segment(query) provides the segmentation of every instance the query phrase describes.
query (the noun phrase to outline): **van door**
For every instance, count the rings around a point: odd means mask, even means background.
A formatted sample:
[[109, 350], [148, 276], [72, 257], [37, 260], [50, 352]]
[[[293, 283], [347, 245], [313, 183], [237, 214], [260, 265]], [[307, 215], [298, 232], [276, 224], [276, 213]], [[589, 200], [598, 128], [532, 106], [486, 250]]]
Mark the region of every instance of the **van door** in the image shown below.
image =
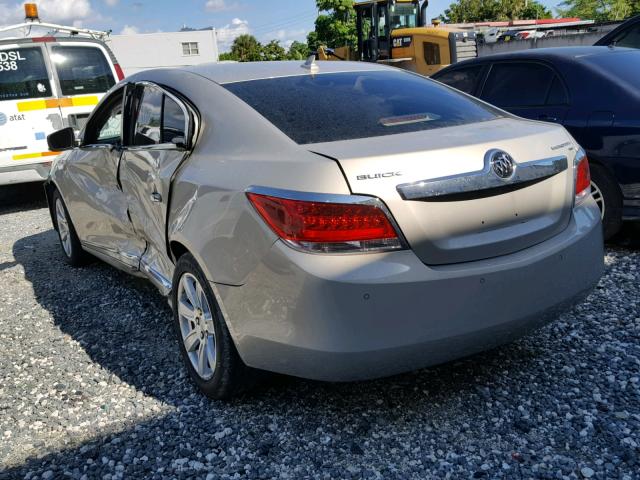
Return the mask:
[[127, 199], [132, 222], [137, 235], [147, 243], [147, 248], [142, 257], [139, 270], [146, 272], [153, 283], [165, 293], [170, 291], [174, 265], [168, 255], [167, 240], [167, 220], [171, 181], [176, 170], [188, 154], [186, 146], [188, 142], [190, 127], [190, 114], [186, 105], [174, 95], [153, 84], [145, 82], [137, 86], [137, 92], [133, 103], [138, 115], [134, 115], [130, 145], [125, 148], [121, 162], [121, 177], [122, 187]]
[[59, 88], [60, 110], [64, 124], [72, 127], [77, 131], [82, 130], [91, 112], [99, 102], [107, 91], [111, 89], [116, 83], [117, 73], [108, 53], [104, 46], [97, 42], [80, 41], [76, 42], [63, 41], [59, 42], [47, 43], [47, 49]]
[[[63, 126], [58, 107], [56, 86], [47, 64], [46, 52], [41, 45], [19, 43], [11, 44], [0, 44], [0, 170], [11, 171], [20, 170], [23, 166], [50, 160], [50, 156], [55, 155], [48, 151], [46, 136]], [[23, 179], [16, 177], [15, 181], [33, 181], [46, 177], [46, 172], [39, 176], [32, 169], [33, 178]], [[13, 183], [10, 179], [4, 183]]]

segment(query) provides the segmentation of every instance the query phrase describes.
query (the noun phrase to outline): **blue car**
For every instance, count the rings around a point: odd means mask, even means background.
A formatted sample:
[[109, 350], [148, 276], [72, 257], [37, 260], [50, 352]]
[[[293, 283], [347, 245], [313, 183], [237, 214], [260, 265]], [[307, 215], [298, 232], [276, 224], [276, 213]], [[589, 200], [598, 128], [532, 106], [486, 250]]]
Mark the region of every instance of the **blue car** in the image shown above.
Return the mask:
[[468, 60], [451, 66], [436, 73], [432, 78], [524, 118], [562, 124], [586, 151], [590, 162], [593, 193], [602, 212], [605, 239], [609, 239], [620, 230], [623, 220], [639, 220], [640, 214], [640, 50], [619, 47], [593, 46], [523, 50]]
[[614, 46], [640, 49], [640, 14], [626, 21], [609, 33], [600, 39], [595, 45], [600, 46]]

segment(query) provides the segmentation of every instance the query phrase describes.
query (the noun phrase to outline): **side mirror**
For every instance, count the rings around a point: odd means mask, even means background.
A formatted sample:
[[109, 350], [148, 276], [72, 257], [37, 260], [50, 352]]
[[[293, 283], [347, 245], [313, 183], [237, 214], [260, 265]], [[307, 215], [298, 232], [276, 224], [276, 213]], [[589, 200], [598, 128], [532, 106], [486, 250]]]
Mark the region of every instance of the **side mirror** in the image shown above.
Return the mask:
[[62, 151], [71, 149], [76, 146], [76, 141], [74, 129], [70, 127], [69, 127], [59, 130], [47, 136], [47, 141], [49, 150], [54, 151]]

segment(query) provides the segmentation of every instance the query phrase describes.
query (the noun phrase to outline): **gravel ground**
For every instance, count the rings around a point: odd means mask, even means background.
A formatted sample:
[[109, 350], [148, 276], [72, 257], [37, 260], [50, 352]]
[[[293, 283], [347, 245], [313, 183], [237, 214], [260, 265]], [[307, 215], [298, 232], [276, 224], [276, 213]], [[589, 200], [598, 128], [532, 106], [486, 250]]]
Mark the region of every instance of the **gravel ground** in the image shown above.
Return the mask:
[[631, 229], [619, 243], [606, 249], [607, 271], [600, 284], [586, 302], [541, 331], [511, 345], [455, 363], [382, 380], [348, 384], [328, 384], [274, 376], [260, 391], [227, 403], [209, 401], [198, 394], [186, 376], [170, 326], [170, 310], [154, 288], [98, 262], [78, 271], [65, 266], [43, 202], [24, 199], [41, 194], [38, 188], [15, 199], [17, 190], [4, 190], [0, 210], [0, 278], [3, 286], [0, 307], [0, 479], [102, 478], [383, 478], [387, 479], [512, 478], [640, 478], [640, 244], [640, 230]]

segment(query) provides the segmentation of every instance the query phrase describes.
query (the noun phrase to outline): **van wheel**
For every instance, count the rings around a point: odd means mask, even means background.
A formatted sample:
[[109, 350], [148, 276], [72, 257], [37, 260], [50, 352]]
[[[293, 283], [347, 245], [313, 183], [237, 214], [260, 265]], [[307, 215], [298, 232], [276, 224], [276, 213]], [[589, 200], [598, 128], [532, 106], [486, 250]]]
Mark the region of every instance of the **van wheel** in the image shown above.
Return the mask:
[[619, 232], [622, 226], [622, 215], [623, 201], [619, 186], [603, 166], [596, 164], [590, 164], [592, 194], [601, 211], [602, 217], [604, 241], [609, 240]]
[[191, 254], [187, 253], [180, 257], [176, 267], [173, 279], [173, 307], [174, 325], [179, 342], [182, 356], [192, 380], [205, 395], [214, 399], [226, 399], [249, 389], [253, 386], [258, 375], [257, 371], [246, 366], [240, 358], [224, 320], [210, 285], [201, 269]]
[[55, 218], [55, 224], [61, 246], [66, 260], [71, 266], [78, 267], [87, 263], [89, 256], [82, 248], [81, 244], [72, 223], [65, 205], [57, 189], [52, 196]]

